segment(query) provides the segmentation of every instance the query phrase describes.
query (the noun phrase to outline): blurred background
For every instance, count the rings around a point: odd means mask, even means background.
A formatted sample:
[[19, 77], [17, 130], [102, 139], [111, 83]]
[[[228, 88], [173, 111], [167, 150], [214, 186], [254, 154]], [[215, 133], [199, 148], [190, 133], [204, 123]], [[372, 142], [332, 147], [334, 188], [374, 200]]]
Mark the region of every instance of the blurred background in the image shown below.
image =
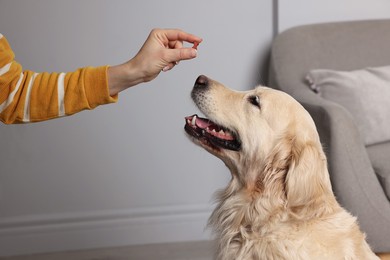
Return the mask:
[[213, 193], [227, 184], [231, 176], [223, 163], [189, 141], [183, 130], [185, 116], [198, 112], [190, 98], [190, 92], [197, 75], [204, 74], [236, 90], [246, 90], [267, 82], [269, 50], [273, 38], [276, 34], [293, 26], [309, 23], [348, 20], [390, 18], [390, 2], [385, 0], [328, 0], [324, 1], [296, 0], [201, 1], [157, 0], [142, 1], [110, 0], [33, 0], [0, 0], [0, 31], [8, 40], [24, 69], [40, 72], [68, 72], [84, 66], [114, 65], [126, 61], [135, 55], [153, 28], [179, 28], [202, 37], [204, 41], [198, 46], [198, 59], [182, 62], [170, 72], [163, 73], [154, 81], [136, 86], [120, 94], [118, 103], [99, 107], [92, 111], [85, 111], [70, 117], [33, 124], [0, 126], [0, 256], [101, 247], [212, 239], [206, 227], [207, 219], [213, 208]]

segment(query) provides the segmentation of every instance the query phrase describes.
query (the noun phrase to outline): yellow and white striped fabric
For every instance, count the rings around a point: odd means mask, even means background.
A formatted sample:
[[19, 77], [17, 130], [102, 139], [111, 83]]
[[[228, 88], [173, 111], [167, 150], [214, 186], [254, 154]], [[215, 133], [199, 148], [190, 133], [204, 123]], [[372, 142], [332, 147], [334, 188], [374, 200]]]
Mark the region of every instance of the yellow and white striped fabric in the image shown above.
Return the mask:
[[17, 123], [36, 122], [55, 118], [73, 114], [86, 109], [92, 109], [99, 105], [116, 102], [118, 96], [110, 97], [107, 82], [107, 66], [81, 68], [73, 72], [65, 73], [36, 73], [28, 70], [23, 71], [21, 65], [14, 60], [14, 54], [5, 37], [0, 32], [0, 120], [7, 124]]

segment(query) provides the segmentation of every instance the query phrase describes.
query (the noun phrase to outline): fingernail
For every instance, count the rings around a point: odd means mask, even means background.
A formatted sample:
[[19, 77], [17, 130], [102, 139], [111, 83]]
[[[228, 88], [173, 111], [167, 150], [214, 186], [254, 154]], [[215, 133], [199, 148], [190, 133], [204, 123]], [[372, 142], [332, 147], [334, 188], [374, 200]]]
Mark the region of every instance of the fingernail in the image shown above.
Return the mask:
[[197, 57], [197, 50], [195, 49], [191, 49], [191, 54], [190, 52], [191, 56], [192, 57], [194, 58]]

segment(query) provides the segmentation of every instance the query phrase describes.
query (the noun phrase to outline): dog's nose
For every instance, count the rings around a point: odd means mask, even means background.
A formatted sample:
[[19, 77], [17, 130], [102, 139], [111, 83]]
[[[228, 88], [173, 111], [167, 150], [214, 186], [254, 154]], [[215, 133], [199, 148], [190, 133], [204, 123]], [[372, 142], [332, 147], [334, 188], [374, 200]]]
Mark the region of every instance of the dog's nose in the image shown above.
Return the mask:
[[204, 88], [208, 86], [209, 85], [209, 81], [207, 77], [203, 75], [201, 75], [196, 79], [194, 87], [199, 88]]

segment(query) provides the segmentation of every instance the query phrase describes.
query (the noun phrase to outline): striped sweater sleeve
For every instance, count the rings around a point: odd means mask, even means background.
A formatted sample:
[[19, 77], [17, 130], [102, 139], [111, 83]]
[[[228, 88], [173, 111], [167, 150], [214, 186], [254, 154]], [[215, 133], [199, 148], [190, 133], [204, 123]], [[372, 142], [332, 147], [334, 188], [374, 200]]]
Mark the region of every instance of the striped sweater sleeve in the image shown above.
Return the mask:
[[107, 79], [107, 70], [108, 66], [96, 67], [88, 67], [79, 69], [73, 72], [65, 73], [36, 73], [28, 70], [23, 71], [22, 66], [14, 60], [14, 54], [5, 37], [0, 33], [0, 120], [6, 124], [36, 122], [69, 115], [79, 112], [86, 109], [92, 109], [99, 105], [116, 102], [117, 96], [111, 97], [109, 93]]

